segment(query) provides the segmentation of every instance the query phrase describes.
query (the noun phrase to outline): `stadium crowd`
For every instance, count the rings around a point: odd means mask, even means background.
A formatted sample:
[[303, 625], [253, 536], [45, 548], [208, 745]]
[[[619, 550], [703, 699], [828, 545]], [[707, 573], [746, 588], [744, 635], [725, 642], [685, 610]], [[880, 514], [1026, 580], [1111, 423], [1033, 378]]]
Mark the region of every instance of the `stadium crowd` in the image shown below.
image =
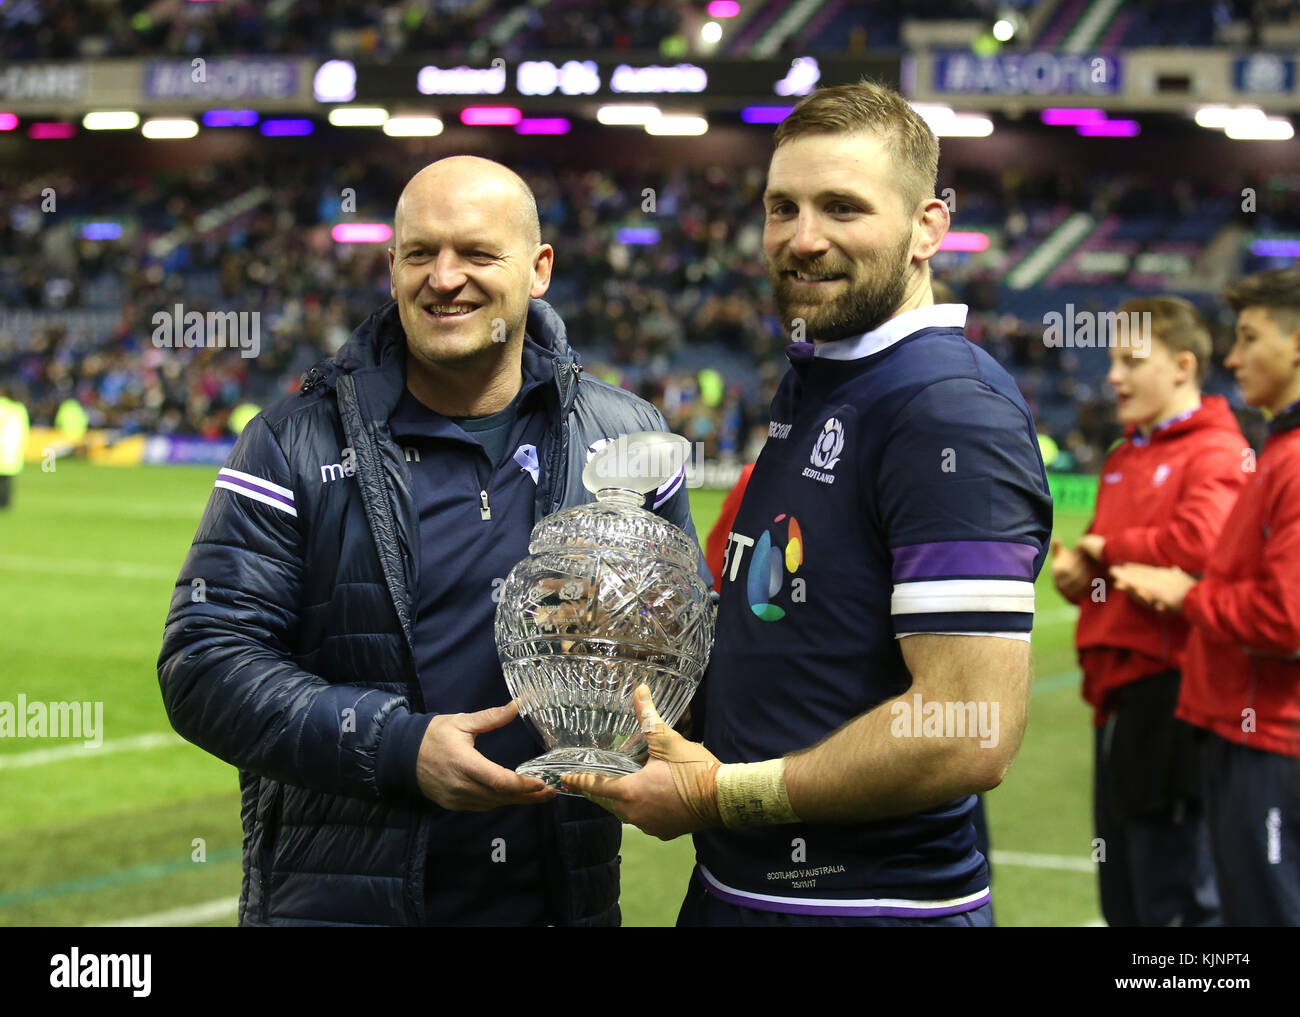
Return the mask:
[[[363, 317], [389, 299], [385, 245], [336, 243], [329, 228], [339, 221], [388, 221], [406, 166], [392, 151], [378, 146], [340, 166], [311, 160], [256, 159], [237, 165], [99, 179], [89, 173], [7, 181], [0, 196], [11, 212], [0, 229], [0, 373], [16, 382], [35, 423], [50, 423], [61, 402], [72, 395], [86, 407], [91, 426], [133, 432], [222, 435], [234, 405], [266, 402], [295, 387], [307, 366], [338, 348]], [[660, 405], [675, 429], [703, 445], [707, 457], [751, 458], [761, 443], [772, 389], [784, 366], [783, 346], [762, 261], [762, 170], [555, 170], [539, 164], [520, 167], [536, 193], [546, 238], [557, 250], [550, 300], [560, 312], [589, 371], [631, 388]], [[1110, 390], [1075, 350], [1047, 348], [1037, 313], [1015, 303], [1024, 297], [1002, 286], [1009, 265], [1041, 241], [1067, 209], [1090, 208], [1099, 222], [1146, 223], [1148, 236], [1128, 244], [1156, 243], [1169, 222], [1232, 223], [1223, 201], [1236, 182], [1169, 189], [1133, 173], [1071, 183], [1058, 177], [957, 172], [952, 180], [960, 201], [954, 229], [987, 229], [995, 244], [979, 255], [941, 253], [934, 269], [972, 309], [967, 334], [1012, 371], [1044, 429], [1068, 455], [1063, 462], [1088, 471], [1118, 434]], [[260, 352], [249, 359], [230, 349], [174, 350], [153, 345], [154, 315], [181, 303], [186, 311], [260, 311]], [[1300, 188], [1283, 178], [1251, 226], [1282, 230], [1300, 227]], [[1131, 273], [1108, 280], [1136, 291], [1177, 290], [1179, 280]], [[1067, 265], [1054, 292], [1084, 305], [1090, 291]], [[260, 200], [214, 226], [212, 213], [249, 194]], [[40, 213], [37, 195], [48, 185], [60, 195], [57, 219]], [[339, 196], [350, 186], [358, 196], [357, 213], [341, 213]], [[122, 235], [99, 239], [91, 223], [108, 223]], [[1214, 293], [1197, 298], [1216, 317]], [[1260, 267], [1247, 255], [1240, 270]]]
[[654, 50], [680, 30], [680, 4], [641, 0], [575, 4], [564, 1], [523, 7], [486, 0], [425, 0], [415, 3], [378, 2], [350, 3], [339, 0], [298, 0], [274, 5], [237, 0], [216, 4], [198, 4], [177, 0], [153, 3], [106, 0], [12, 0], [0, 10], [0, 55], [7, 59], [49, 59], [149, 57], [252, 53], [386, 58], [402, 53], [439, 52], [454, 58], [464, 56], [516, 8], [525, 16], [501, 37], [501, 52], [567, 49]]
[[[0, 58], [22, 60], [158, 57], [251, 53], [388, 59], [402, 54], [438, 52], [452, 59], [517, 58], [533, 53], [571, 51], [640, 51], [680, 57], [690, 50], [690, 32], [708, 17], [706, 4], [677, 0], [536, 0], [524, 6], [491, 0], [374, 0], [290, 0], [273, 4], [237, 0], [201, 4], [180, 0], [12, 0], [0, 6]], [[807, 9], [802, 25], [783, 33], [780, 51], [840, 52], [860, 50], [868, 40], [874, 49], [900, 47], [903, 20], [943, 19], [987, 22], [1018, 9], [1023, 23], [1034, 5], [1030, 0], [880, 0], [866, 5], [826, 0]], [[1204, 45], [1249, 41], [1253, 46], [1277, 28], [1300, 28], [1300, 12], [1292, 0], [1227, 0], [1191, 6], [1183, 0], [1134, 0], [1117, 13], [1110, 45]], [[721, 43], [723, 53], [738, 54], [775, 23], [785, 7], [774, 0], [746, 4], [737, 28]], [[1050, 46], [1082, 17], [1088, 5], [1063, 4], [1022, 42]]]

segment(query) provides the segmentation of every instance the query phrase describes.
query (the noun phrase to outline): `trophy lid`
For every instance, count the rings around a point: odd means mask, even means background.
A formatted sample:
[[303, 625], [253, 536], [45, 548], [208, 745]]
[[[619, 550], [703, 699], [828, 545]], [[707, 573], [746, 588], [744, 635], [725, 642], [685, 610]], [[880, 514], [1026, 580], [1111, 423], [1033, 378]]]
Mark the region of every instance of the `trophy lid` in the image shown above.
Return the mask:
[[691, 445], [685, 438], [659, 431], [621, 435], [596, 452], [583, 470], [583, 485], [597, 496], [597, 502], [570, 507], [539, 520], [530, 537], [529, 554], [548, 552], [587, 553], [603, 550], [621, 551], [669, 561], [694, 571], [698, 565], [699, 547], [682, 529], [642, 508], [644, 496], [665, 486], [683, 472]]
[[690, 443], [682, 436], [660, 431], [647, 431], [622, 435], [610, 441], [593, 455], [583, 470], [582, 479], [584, 486], [594, 494], [610, 488], [631, 491], [643, 495], [660, 488], [684, 469], [690, 454]]

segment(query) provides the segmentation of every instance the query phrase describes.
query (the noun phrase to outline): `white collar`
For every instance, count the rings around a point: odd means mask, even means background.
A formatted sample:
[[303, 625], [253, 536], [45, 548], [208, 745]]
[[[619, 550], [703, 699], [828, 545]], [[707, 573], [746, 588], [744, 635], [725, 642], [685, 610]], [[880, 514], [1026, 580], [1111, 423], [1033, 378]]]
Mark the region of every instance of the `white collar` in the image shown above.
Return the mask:
[[855, 360], [875, 354], [922, 329], [934, 327], [951, 327], [964, 328], [968, 311], [968, 305], [955, 303], [926, 305], [901, 313], [887, 320], [875, 329], [859, 335], [817, 344], [814, 353], [815, 357], [836, 360]]

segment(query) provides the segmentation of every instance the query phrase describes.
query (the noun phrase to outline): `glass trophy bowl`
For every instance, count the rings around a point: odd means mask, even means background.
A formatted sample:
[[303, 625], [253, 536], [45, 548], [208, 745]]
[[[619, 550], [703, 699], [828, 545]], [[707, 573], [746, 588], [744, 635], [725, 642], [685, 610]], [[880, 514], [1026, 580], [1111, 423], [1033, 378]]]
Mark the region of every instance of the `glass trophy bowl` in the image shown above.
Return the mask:
[[633, 711], [633, 692], [642, 683], [649, 686], [658, 714], [671, 726], [688, 706], [704, 670], [713, 639], [714, 609], [710, 594], [697, 572], [698, 546], [684, 531], [641, 507], [646, 493], [661, 489], [683, 471], [690, 444], [683, 438], [657, 431], [619, 437], [595, 454], [584, 470], [582, 481], [597, 501], [559, 511], [539, 521], [531, 533], [528, 557], [516, 565], [504, 583], [496, 612], [495, 637], [507, 687], [549, 750], [516, 768], [519, 774], [537, 777], [563, 790], [561, 775], [581, 772], [618, 776], [636, 772], [647, 743]]

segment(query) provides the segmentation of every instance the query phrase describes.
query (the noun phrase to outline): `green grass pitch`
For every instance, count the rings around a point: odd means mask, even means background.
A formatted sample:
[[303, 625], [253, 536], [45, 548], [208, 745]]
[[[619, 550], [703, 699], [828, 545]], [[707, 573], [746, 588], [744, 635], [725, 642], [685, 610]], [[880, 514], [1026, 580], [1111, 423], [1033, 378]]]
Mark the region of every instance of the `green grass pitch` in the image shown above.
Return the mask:
[[[147, 919], [160, 924], [233, 924], [240, 879], [240, 833], [235, 769], [172, 735], [160, 701], [155, 666], [169, 594], [214, 480], [215, 468], [108, 468], [61, 460], [53, 473], [30, 467], [17, 479], [13, 507], [0, 515], [0, 701], [104, 701], [104, 746], [90, 753], [68, 740], [0, 738], [0, 925], [79, 925]], [[1034, 645], [1036, 678], [1028, 732], [1020, 755], [1005, 782], [987, 797], [995, 854], [994, 902], [1000, 925], [1081, 925], [1098, 920], [1096, 877], [1090, 866], [1090, 714], [1081, 701], [1071, 640], [1074, 614], [1043, 576], [1039, 579]], [[674, 921], [694, 855], [688, 838], [665, 844], [629, 828], [624, 836], [622, 890], [623, 921], [630, 926], [670, 925]], [[720, 509], [723, 492], [694, 490], [691, 497], [697, 528], [705, 535]], [[1087, 521], [1077, 514], [1057, 516], [1057, 534], [1072, 541]]]

